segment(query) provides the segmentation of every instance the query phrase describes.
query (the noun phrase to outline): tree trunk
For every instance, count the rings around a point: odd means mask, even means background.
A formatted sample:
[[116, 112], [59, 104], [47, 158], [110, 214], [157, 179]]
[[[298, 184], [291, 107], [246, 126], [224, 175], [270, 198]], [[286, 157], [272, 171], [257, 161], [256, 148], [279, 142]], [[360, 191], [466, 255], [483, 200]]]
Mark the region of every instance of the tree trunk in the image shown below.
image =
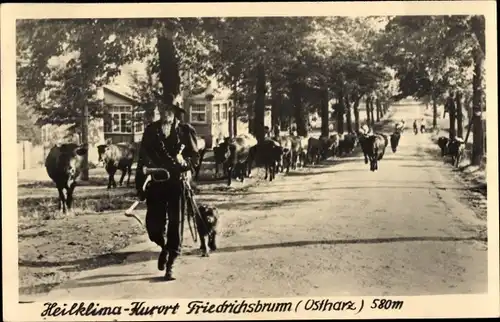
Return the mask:
[[381, 109], [380, 99], [377, 97], [375, 101], [376, 111], [376, 121], [379, 122], [380, 122], [382, 112]]
[[[237, 105], [237, 104], [241, 102], [237, 101], [235, 101], [233, 105], [232, 117], [233, 119], [232, 126], [233, 124], [233, 132], [232, 130], [233, 137], [236, 137], [238, 134], [238, 114], [236, 110], [237, 109]], [[240, 105], [238, 105], [238, 106], [242, 106]]]
[[169, 34], [165, 33], [158, 37], [157, 47], [159, 58], [159, 79], [162, 84], [163, 90], [163, 101], [167, 106], [172, 104], [174, 99], [180, 92], [180, 81], [178, 61], [172, 36]]
[[254, 133], [255, 132], [256, 139], [260, 142], [265, 138], [265, 131], [264, 127], [265, 125], [264, 121], [265, 117], [265, 107], [266, 85], [265, 72], [264, 65], [260, 63], [257, 67], [256, 95], [255, 108]]
[[450, 139], [456, 137], [456, 127], [455, 123], [456, 117], [456, 110], [455, 101], [452, 96], [447, 99], [447, 105], [449, 117], [449, 137]]
[[281, 123], [280, 120], [280, 116], [281, 96], [279, 92], [278, 91], [278, 87], [275, 81], [274, 80], [271, 84], [271, 92], [272, 90], [271, 97], [271, 128], [273, 128]]
[[346, 94], [345, 97], [345, 104], [346, 116], [347, 128], [347, 132], [350, 133], [352, 132], [352, 123], [351, 106], [351, 102], [350, 102], [348, 94]]
[[343, 98], [343, 91], [339, 91], [338, 95], [338, 99], [337, 108], [335, 109], [337, 124], [337, 131], [340, 135], [344, 133], [344, 118], [345, 106], [345, 102]]
[[367, 96], [366, 99], [366, 109], [367, 125], [369, 126], [371, 125], [370, 112], [370, 102], [371, 98]]
[[471, 164], [474, 165], [480, 165], [482, 161], [484, 153], [484, 132], [482, 118], [482, 104], [483, 96], [482, 83], [483, 77], [482, 72], [484, 61], [484, 54], [477, 49], [474, 58], [474, 65], [473, 88], [473, 104], [472, 108], [473, 112], [473, 142]]
[[247, 106], [248, 124], [248, 128], [249, 134], [255, 135], [254, 126], [255, 120], [255, 113], [253, 104], [251, 102], [247, 102]]
[[356, 96], [355, 98], [354, 96], [353, 110], [354, 114], [355, 122], [354, 121], [355, 129], [356, 133], [358, 133], [360, 128], [359, 111], [359, 106], [360, 100], [361, 98]]
[[291, 95], [295, 118], [295, 122], [297, 127], [297, 134], [301, 136], [307, 136], [308, 134], [306, 115], [304, 110], [304, 106], [302, 100], [302, 85], [295, 80], [297, 79], [293, 79], [291, 86]]
[[321, 112], [321, 135], [325, 137], [329, 137], [329, 114], [328, 103], [329, 99], [328, 90], [326, 87], [322, 89]]
[[372, 128], [375, 124], [374, 111], [374, 100], [372, 97], [370, 100], [370, 114], [371, 126]]
[[457, 131], [457, 136], [463, 138], [463, 122], [462, 97], [462, 93], [457, 91], [455, 99], [456, 103], [456, 111]]
[[433, 129], [436, 129], [437, 127], [438, 110], [437, 109], [437, 99], [436, 95], [433, 94], [432, 100], [433, 108]]
[[[82, 120], [81, 125], [82, 129], [81, 133], [82, 145], [88, 149], [89, 148], [88, 141], [88, 128], [89, 124], [88, 111], [88, 104], [83, 103], [82, 116]], [[83, 181], [88, 181], [89, 179], [89, 167], [88, 156], [88, 152], [83, 155], [82, 159], [81, 168], [81, 174], [80, 179]]]

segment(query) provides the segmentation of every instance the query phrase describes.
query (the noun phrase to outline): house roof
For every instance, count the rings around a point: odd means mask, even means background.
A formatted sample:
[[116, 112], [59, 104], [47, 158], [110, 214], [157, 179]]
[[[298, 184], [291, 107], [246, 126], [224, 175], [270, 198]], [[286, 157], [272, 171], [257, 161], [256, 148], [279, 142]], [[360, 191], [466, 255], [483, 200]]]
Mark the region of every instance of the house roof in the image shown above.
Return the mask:
[[137, 102], [134, 98], [130, 97], [132, 96], [127, 93], [128, 92], [127, 88], [122, 88], [118, 86], [109, 85], [103, 86], [103, 90], [111, 92], [114, 95], [126, 100], [133, 102]]

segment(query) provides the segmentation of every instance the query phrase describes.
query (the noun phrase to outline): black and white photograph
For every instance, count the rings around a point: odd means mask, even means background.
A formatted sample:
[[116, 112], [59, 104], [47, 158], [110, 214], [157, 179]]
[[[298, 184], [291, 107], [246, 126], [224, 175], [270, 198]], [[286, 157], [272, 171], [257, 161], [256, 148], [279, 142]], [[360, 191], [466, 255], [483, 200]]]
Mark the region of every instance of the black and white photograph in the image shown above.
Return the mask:
[[[4, 318], [10, 320], [74, 319], [82, 311], [88, 320], [159, 319], [219, 319], [237, 314], [239, 319], [301, 317], [390, 317], [396, 314], [420, 317], [441, 316], [437, 307], [429, 311], [411, 301], [422, 297], [463, 295], [465, 300], [436, 305], [469, 317], [500, 315], [498, 300], [498, 224], [496, 4], [490, 1], [423, 1], [406, 3], [291, 3], [288, 10], [272, 9], [272, 3], [249, 3], [246, 15], [242, 3], [232, 4], [154, 4], [107, 4], [46, 6], [2, 7], [2, 18], [12, 15], [2, 34], [2, 197], [4, 296], [11, 295], [12, 311], [4, 305]], [[475, 296], [484, 296], [483, 306], [463, 306]], [[131, 6], [144, 9], [136, 14]]]

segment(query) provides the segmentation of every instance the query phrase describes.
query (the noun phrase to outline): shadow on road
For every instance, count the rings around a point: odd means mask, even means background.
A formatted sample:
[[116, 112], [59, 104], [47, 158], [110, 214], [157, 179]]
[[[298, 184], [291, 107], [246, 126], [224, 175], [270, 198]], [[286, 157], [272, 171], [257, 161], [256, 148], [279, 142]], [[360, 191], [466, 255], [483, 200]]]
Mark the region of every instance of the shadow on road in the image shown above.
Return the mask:
[[[424, 242], [428, 241], [437, 242], [447, 242], [474, 241], [487, 242], [487, 238], [485, 234], [481, 234], [484, 236], [459, 237], [445, 236], [426, 236], [404, 237], [373, 238], [365, 239], [350, 239], [328, 240], [320, 240], [300, 241], [277, 243], [235, 246], [231, 246], [219, 248], [212, 256], [217, 256], [218, 253], [228, 253], [246, 251], [252, 251], [266, 249], [276, 248], [299, 247], [317, 245], [342, 245], [365, 244], [373, 244], [403, 242]], [[131, 277], [145, 275], [146, 274], [114, 274], [90, 276], [76, 280], [74, 284], [66, 286], [68, 288], [93, 287], [137, 281], [142, 281], [159, 282], [163, 281], [163, 276], [147, 276], [139, 278], [123, 279], [107, 281], [97, 281], [93, 282], [79, 283], [81, 281], [95, 280], [105, 278], [117, 278], [130, 276]], [[147, 252], [134, 253], [133, 260], [127, 260], [127, 264], [148, 261], [157, 258], [158, 252], [147, 251]], [[191, 256], [200, 255], [199, 249], [193, 249], [182, 254], [185, 256]], [[211, 260], [206, 258], [200, 256], [200, 260]]]

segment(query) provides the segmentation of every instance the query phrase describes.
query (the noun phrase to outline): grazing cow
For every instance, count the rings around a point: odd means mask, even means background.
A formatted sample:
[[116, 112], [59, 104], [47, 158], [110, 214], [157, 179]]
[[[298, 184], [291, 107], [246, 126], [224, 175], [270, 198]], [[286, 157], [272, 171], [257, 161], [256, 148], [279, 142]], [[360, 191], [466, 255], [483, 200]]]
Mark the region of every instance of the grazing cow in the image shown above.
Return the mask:
[[[71, 210], [73, 198], [73, 194], [76, 184], [76, 180], [80, 174], [82, 157], [89, 151], [86, 147], [70, 143], [52, 147], [47, 156], [45, 162], [46, 169], [49, 176], [56, 185], [59, 195], [59, 211], [66, 212]], [[66, 195], [64, 192], [66, 189]]]
[[249, 134], [241, 134], [232, 139], [228, 143], [229, 155], [228, 159], [226, 163], [228, 176], [228, 186], [230, 186], [232, 177], [235, 176], [236, 178], [240, 177], [242, 182], [244, 181], [244, 177], [248, 174], [249, 177], [250, 173], [249, 170], [253, 161], [255, 148], [251, 149], [258, 143], [255, 137]]
[[216, 239], [219, 217], [218, 209], [216, 207], [205, 204], [198, 204], [199, 215], [201, 216], [195, 215], [196, 226], [199, 238], [200, 238], [200, 248], [202, 251], [202, 257], [208, 257], [210, 251], [215, 251], [217, 247]]
[[114, 179], [114, 176], [117, 170], [121, 170], [122, 174], [119, 183], [121, 187], [125, 176], [128, 172], [127, 185], [129, 187], [131, 172], [135, 149], [131, 144], [125, 143], [120, 143], [118, 144], [105, 144], [97, 146], [98, 154], [99, 156], [98, 160], [103, 163], [106, 170], [109, 176], [107, 188], [116, 187], [116, 183]]
[[376, 133], [366, 139], [367, 143], [368, 155], [370, 162], [370, 171], [374, 172], [374, 171], [378, 170], [378, 161], [382, 160], [387, 146], [388, 140], [386, 136], [380, 133]]
[[390, 140], [391, 148], [393, 153], [396, 153], [398, 145], [400, 140], [401, 134], [399, 131], [396, 131], [390, 135]]
[[260, 143], [258, 147], [259, 153], [264, 163], [265, 171], [265, 175], [264, 179], [267, 180], [268, 176], [270, 181], [274, 181], [276, 173], [281, 166], [282, 168], [283, 162], [284, 148], [276, 141], [272, 139], [266, 139]]
[[438, 138], [437, 143], [440, 148], [441, 152], [441, 157], [443, 157], [446, 155], [447, 155], [448, 148], [449, 138], [442, 136]]
[[276, 139], [276, 140], [283, 148], [283, 164], [278, 170], [278, 171], [283, 172], [286, 167], [286, 173], [290, 173], [289, 172], [292, 162], [293, 157], [292, 146], [292, 141], [290, 137], [288, 136], [281, 136]]
[[204, 159], [204, 156], [206, 152], [206, 142], [204, 138], [198, 137], [197, 138], [197, 146], [199, 155], [199, 159], [195, 168], [195, 180], [198, 181], [199, 177], [199, 171], [200, 173], [202, 163]]

